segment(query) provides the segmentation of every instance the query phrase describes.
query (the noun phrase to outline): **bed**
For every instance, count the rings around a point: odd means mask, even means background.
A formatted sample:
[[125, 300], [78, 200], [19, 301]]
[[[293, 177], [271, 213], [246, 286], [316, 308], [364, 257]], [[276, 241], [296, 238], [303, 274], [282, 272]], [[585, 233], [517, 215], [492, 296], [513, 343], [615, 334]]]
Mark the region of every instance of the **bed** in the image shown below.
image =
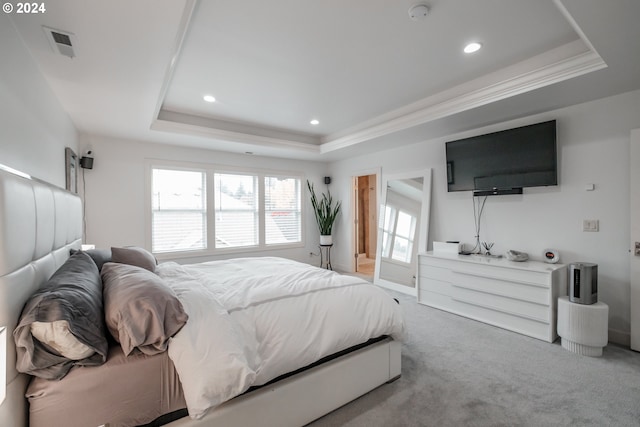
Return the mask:
[[[158, 398], [148, 391], [151, 400], [164, 402], [158, 413], [183, 416], [176, 420], [164, 419], [169, 426], [288, 425], [297, 426], [306, 424], [383, 384], [400, 377], [400, 343], [392, 338], [401, 336], [401, 329], [365, 338], [355, 333], [337, 344], [323, 344], [324, 349], [304, 351], [298, 367], [290, 362], [282, 363], [277, 355], [291, 350], [284, 344], [268, 355], [277, 363], [268, 365], [248, 363], [253, 372], [245, 378], [238, 395], [213, 404], [210, 409], [194, 408], [193, 385], [199, 378], [198, 372], [208, 372], [209, 357], [205, 357], [200, 371], [188, 372], [185, 367], [193, 363], [192, 350], [185, 351], [183, 346], [176, 344], [202, 332], [192, 329], [202, 295], [190, 294], [193, 286], [180, 288], [186, 279], [180, 273], [199, 277], [199, 284], [213, 267], [218, 273], [209, 276], [220, 277], [220, 267], [225, 271], [224, 277], [233, 276], [240, 270], [252, 270], [256, 261], [247, 259], [234, 262], [206, 263], [184, 273], [184, 267], [168, 263], [159, 265], [160, 275], [166, 281], [174, 280], [172, 288], [181, 299], [190, 318], [182, 329], [171, 338], [168, 351], [151, 356], [134, 354], [134, 358], [145, 367], [133, 371], [161, 372], [163, 387]], [[82, 229], [82, 205], [77, 196], [43, 182], [0, 167], [0, 201], [2, 212], [0, 220], [0, 324], [12, 332], [18, 323], [23, 306], [70, 257], [70, 250], [80, 248]], [[0, 425], [15, 426], [29, 426], [29, 408], [25, 395], [28, 385], [31, 396], [41, 394], [46, 382], [34, 380], [16, 370], [16, 346], [10, 338], [7, 342], [7, 397], [0, 407]], [[218, 293], [226, 311], [239, 314], [248, 311], [258, 312], [269, 303], [276, 305], [265, 311], [271, 311], [290, 297], [290, 291], [283, 292], [264, 284], [253, 291], [263, 298], [256, 303], [245, 301], [246, 296], [233, 291], [235, 285], [208, 278], [214, 288], [205, 289], [204, 294]], [[331, 273], [337, 292], [344, 292], [346, 288], [363, 289], [367, 286], [352, 279]], [[67, 377], [51, 385], [58, 386], [69, 383], [82, 371], [104, 372], [104, 365], [97, 367], [77, 367], [70, 370]], [[298, 295], [301, 299], [295, 304], [305, 307], [304, 298], [312, 294], [322, 294], [326, 290], [315, 288], [311, 280]], [[261, 270], [282, 270], [281, 259], [265, 258]], [[118, 346], [111, 345], [106, 362], [113, 363], [131, 358], [117, 354]], [[348, 298], [335, 306], [348, 315], [357, 312]], [[313, 327], [313, 323], [291, 342], [300, 342]], [[44, 419], [51, 416], [46, 411], [32, 417]], [[275, 320], [267, 329], [280, 327]], [[185, 417], [184, 401], [191, 416]], [[69, 395], [64, 392], [56, 395], [63, 399]], [[243, 349], [250, 346], [243, 340], [240, 345]], [[115, 426], [107, 419], [99, 423]], [[381, 309], [372, 305], [371, 313]], [[367, 304], [362, 304], [361, 310], [367, 311]], [[259, 329], [264, 321], [254, 324]], [[325, 320], [332, 317], [325, 312]], [[210, 310], [203, 310], [206, 317]]]

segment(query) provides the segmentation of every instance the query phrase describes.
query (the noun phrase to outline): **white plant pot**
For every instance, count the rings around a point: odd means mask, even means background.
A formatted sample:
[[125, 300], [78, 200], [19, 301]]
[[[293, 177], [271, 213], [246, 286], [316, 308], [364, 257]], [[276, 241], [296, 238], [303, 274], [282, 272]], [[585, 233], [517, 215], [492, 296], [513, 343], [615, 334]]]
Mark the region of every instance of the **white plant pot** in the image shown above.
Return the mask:
[[332, 236], [330, 235], [320, 235], [320, 245], [331, 245], [332, 243]]

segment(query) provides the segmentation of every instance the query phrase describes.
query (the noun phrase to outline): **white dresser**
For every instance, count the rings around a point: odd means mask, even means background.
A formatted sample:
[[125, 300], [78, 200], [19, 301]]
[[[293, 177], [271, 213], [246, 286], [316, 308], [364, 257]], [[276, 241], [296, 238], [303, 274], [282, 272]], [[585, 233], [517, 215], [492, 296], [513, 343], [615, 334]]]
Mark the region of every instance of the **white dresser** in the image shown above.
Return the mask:
[[503, 258], [497, 259], [474, 255], [440, 254], [428, 253], [419, 254], [418, 275], [418, 302], [436, 308], [546, 341], [552, 342], [558, 337], [556, 327], [558, 297], [566, 295], [566, 267], [561, 264], [549, 264], [535, 261], [513, 262]]

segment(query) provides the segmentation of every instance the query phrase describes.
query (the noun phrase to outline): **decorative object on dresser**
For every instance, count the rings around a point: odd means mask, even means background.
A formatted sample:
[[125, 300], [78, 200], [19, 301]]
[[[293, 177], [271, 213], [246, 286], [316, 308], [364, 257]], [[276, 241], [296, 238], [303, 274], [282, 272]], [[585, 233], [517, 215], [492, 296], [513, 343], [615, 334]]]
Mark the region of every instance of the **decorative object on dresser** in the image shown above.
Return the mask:
[[534, 261], [515, 263], [505, 259], [488, 258], [483, 256], [445, 255], [428, 252], [419, 255], [418, 276], [418, 302], [436, 308], [536, 338], [552, 343], [557, 337], [556, 324], [557, 300], [560, 295], [566, 295], [566, 277], [565, 266], [560, 264], [552, 265]]
[[442, 252], [452, 254], [457, 254], [461, 251], [461, 246], [459, 242], [455, 241], [451, 241], [443, 242], [433, 241], [433, 252], [436, 253]]
[[501, 255], [490, 254], [492, 253], [490, 252], [495, 243], [493, 242], [482, 242], [482, 246], [485, 248], [485, 252], [484, 256], [496, 258], [500, 258], [503, 256]]
[[529, 258], [527, 253], [513, 250], [508, 250], [506, 253], [506, 258], [511, 261], [518, 262], [523, 262], [528, 260]]
[[332, 244], [332, 228], [341, 208], [341, 201], [334, 201], [328, 189], [326, 193], [321, 193], [321, 197], [319, 201], [315, 192], [314, 185], [307, 180], [307, 184], [311, 197], [311, 202], [313, 207], [316, 220], [319, 228], [320, 236], [320, 245], [327, 246]]
[[553, 264], [559, 262], [560, 258], [560, 256], [559, 251], [558, 251], [554, 249], [544, 249], [543, 254], [544, 262], [551, 263]]

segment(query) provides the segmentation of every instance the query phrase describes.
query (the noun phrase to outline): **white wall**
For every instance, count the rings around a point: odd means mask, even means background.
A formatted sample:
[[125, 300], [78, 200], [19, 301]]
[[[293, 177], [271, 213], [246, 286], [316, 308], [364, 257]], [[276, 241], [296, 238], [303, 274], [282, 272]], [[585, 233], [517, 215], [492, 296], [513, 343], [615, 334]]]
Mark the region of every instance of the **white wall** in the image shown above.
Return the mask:
[[[495, 242], [493, 252], [498, 253], [513, 249], [529, 252], [532, 257], [540, 259], [542, 250], [549, 247], [560, 250], [562, 262], [586, 261], [599, 263], [599, 298], [610, 305], [610, 339], [625, 343], [629, 333], [629, 130], [640, 127], [640, 90], [624, 94], [409, 146], [333, 162], [329, 166], [319, 163], [257, 157], [88, 136], [84, 136], [79, 147], [77, 132], [27, 50], [7, 15], [0, 14], [0, 162], [62, 187], [65, 183], [64, 162], [64, 147], [69, 146], [79, 155], [89, 146], [95, 151], [95, 169], [86, 172], [87, 191], [86, 200], [87, 232], [89, 241], [100, 246], [135, 244], [143, 246], [145, 239], [144, 206], [144, 161], [149, 157], [303, 172], [321, 189], [323, 175], [332, 175], [331, 192], [343, 202], [343, 211], [334, 232], [333, 266], [347, 271], [351, 269], [353, 248], [351, 224], [351, 176], [380, 167], [385, 174], [433, 167], [433, 183], [430, 240], [457, 240], [472, 243], [474, 231], [470, 192], [446, 193], [444, 141], [552, 119], [558, 119], [560, 182], [558, 187], [526, 189], [524, 195], [492, 197], [488, 199], [482, 224], [482, 240]], [[317, 252], [317, 231], [305, 196], [306, 220], [305, 226], [306, 248], [278, 251], [268, 253], [316, 263], [318, 258], [309, 258], [309, 252]], [[581, 231], [582, 219], [600, 219], [600, 233], [586, 233]], [[584, 185], [595, 183], [595, 191], [584, 191]]]
[[[130, 245], [145, 247], [145, 234], [147, 225], [145, 221], [145, 176], [147, 159], [156, 159], [253, 168], [265, 170], [300, 172], [318, 188], [323, 188], [322, 179], [326, 175], [327, 165], [323, 163], [273, 158], [238, 154], [149, 143], [95, 136], [81, 135], [82, 152], [92, 148], [94, 159], [94, 169], [84, 171], [86, 184], [85, 200], [86, 218], [86, 242], [101, 248]], [[303, 187], [304, 213], [304, 223], [303, 236], [306, 240], [303, 248], [238, 253], [205, 258], [181, 258], [178, 262], [193, 262], [242, 256], [260, 255], [265, 256], [281, 256], [319, 265], [319, 256], [310, 257], [310, 251], [319, 254], [318, 242], [319, 238], [316, 222], [313, 217], [305, 182]]]
[[7, 15], [3, 13], [0, 17], [0, 51], [2, 55], [0, 62], [0, 163], [65, 188], [65, 146], [69, 146], [78, 154], [78, 135], [69, 117], [62, 108]]
[[[542, 251], [546, 248], [559, 249], [562, 263], [581, 261], [598, 263], [599, 267], [599, 299], [610, 306], [610, 337], [612, 341], [628, 344], [630, 311], [629, 304], [629, 152], [630, 130], [640, 126], [640, 90], [615, 96], [439, 139], [331, 163], [329, 170], [334, 180], [332, 191], [337, 197], [347, 201], [350, 193], [350, 177], [364, 166], [382, 167], [382, 174], [433, 167], [431, 216], [429, 240], [457, 240], [473, 244], [474, 228], [471, 192], [447, 193], [444, 142], [451, 140], [553, 119], [557, 120], [559, 163], [559, 185], [554, 187], [524, 189], [524, 195], [494, 196], [487, 200], [481, 227], [481, 240], [495, 242], [492, 252], [499, 253], [512, 249], [528, 252], [533, 259], [541, 260]], [[346, 270], [350, 269], [351, 237], [349, 219], [351, 206], [345, 203], [344, 210], [336, 229], [341, 239], [333, 254], [334, 265]], [[582, 219], [599, 219], [601, 232], [591, 233], [582, 231]], [[585, 191], [585, 184], [595, 184], [595, 191]]]

